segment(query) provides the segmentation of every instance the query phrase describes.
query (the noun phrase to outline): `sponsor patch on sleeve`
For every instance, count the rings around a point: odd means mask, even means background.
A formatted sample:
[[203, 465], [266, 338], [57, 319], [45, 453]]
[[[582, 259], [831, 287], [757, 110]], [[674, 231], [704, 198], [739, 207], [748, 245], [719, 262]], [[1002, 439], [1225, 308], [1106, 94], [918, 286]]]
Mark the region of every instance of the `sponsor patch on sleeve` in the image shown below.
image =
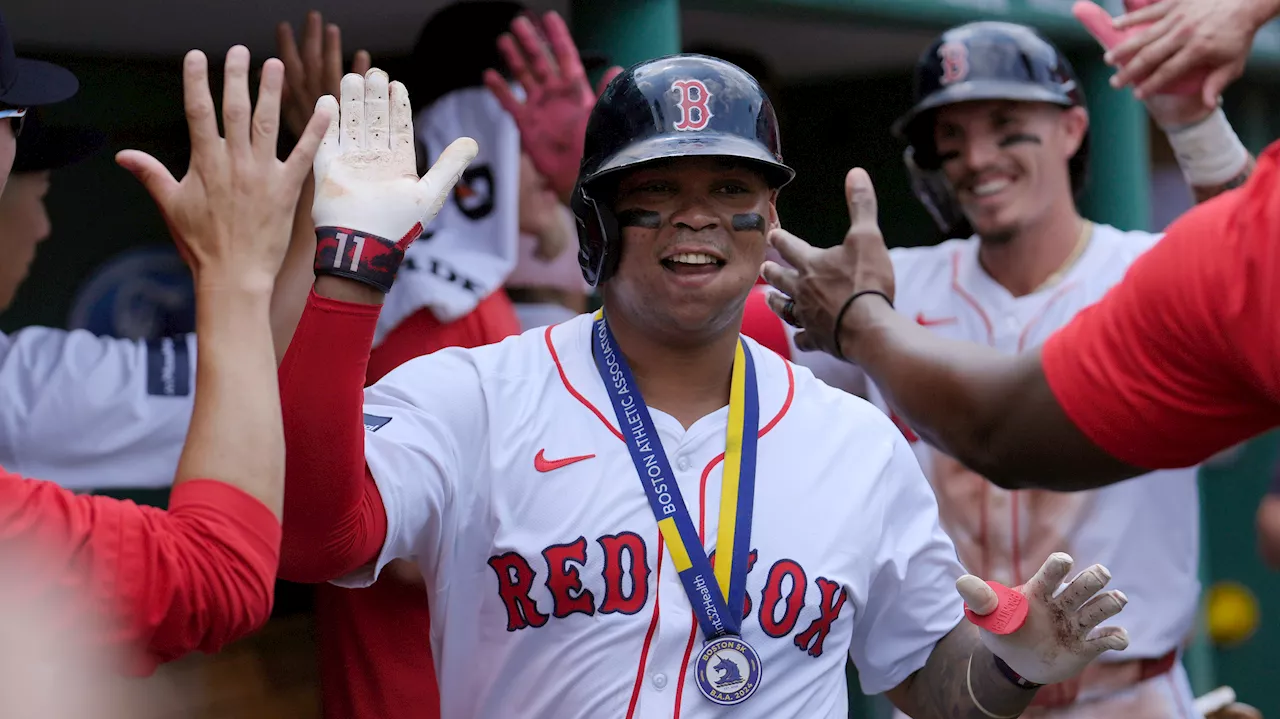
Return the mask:
[[147, 394], [154, 396], [177, 397], [189, 396], [191, 390], [191, 361], [188, 340], [184, 337], [168, 337], [148, 340], [146, 347], [147, 353]]
[[362, 415], [366, 431], [375, 432], [389, 422], [393, 418], [374, 415], [366, 413]]

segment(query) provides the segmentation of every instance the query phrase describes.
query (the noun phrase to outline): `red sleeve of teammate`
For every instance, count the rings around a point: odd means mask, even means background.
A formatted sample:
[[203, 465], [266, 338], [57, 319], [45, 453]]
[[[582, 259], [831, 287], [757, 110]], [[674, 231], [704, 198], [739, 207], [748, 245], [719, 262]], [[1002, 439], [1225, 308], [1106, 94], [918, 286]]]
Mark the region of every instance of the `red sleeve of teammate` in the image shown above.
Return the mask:
[[279, 371], [286, 449], [286, 476], [280, 577], [296, 582], [325, 582], [347, 574], [375, 560], [386, 538], [387, 522], [383, 502], [364, 461], [363, 388], [379, 307], [322, 298], [312, 291]]
[[1136, 261], [1122, 283], [1046, 342], [1042, 352], [1043, 371], [1057, 399], [1073, 422], [1096, 444], [1111, 455], [1134, 466], [1153, 469], [1191, 466], [1280, 422], [1276, 297], [1280, 272], [1280, 187], [1276, 184], [1279, 143], [1260, 156], [1257, 171], [1245, 187], [1195, 207], [1170, 226], [1163, 240]]
[[5, 474], [0, 475], [0, 546], [33, 553], [35, 559], [24, 570], [20, 584], [5, 576], [6, 589], [39, 598], [58, 592], [70, 602], [66, 625], [78, 628], [83, 620], [101, 643], [115, 647], [145, 650], [142, 665], [131, 669], [147, 675], [159, 664], [198, 650], [211, 653], [259, 628], [270, 617], [281, 528], [272, 512], [255, 498], [223, 482], [191, 479], [174, 487], [168, 511], [105, 497], [76, 494], [55, 484]]

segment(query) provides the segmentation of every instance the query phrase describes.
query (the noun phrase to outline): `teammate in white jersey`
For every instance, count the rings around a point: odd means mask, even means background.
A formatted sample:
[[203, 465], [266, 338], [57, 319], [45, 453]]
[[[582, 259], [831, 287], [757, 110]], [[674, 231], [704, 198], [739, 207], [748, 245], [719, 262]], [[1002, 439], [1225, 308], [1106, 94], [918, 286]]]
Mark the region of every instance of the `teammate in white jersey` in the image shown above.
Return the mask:
[[[906, 155], [917, 193], [950, 237], [974, 234], [931, 247], [892, 249], [896, 310], [944, 337], [975, 342], [1012, 354], [1035, 347], [1121, 280], [1131, 263], [1160, 239], [1153, 233], [1121, 231], [1080, 218], [1074, 202], [1085, 182], [1088, 152], [1088, 120], [1082, 90], [1067, 60], [1051, 44], [1028, 27], [984, 21], [944, 31], [923, 54], [915, 72], [916, 105], [893, 129], [911, 144]], [[1011, 585], [1026, 581], [1039, 567], [1035, 559], [1057, 550], [1113, 568], [1137, 616], [1127, 623], [1132, 644], [1123, 655], [1107, 655], [1075, 681], [1042, 690], [1027, 717], [1197, 717], [1187, 676], [1178, 659], [1180, 647], [1192, 631], [1198, 600], [1199, 505], [1196, 468], [1163, 471], [1089, 492], [1065, 493], [1002, 489], [926, 443], [900, 422], [938, 496], [942, 521], [968, 571]], [[1178, 154], [1199, 197], [1217, 193], [1249, 163], [1243, 148], [1233, 156], [1205, 157], [1203, 145]], [[1192, 95], [1156, 97], [1148, 103], [1158, 123], [1165, 128], [1226, 121]], [[793, 344], [782, 351], [832, 385], [855, 391], [865, 382], [858, 368], [820, 352], [796, 352]], [[1194, 172], [1207, 161], [1222, 163], [1223, 175], [1207, 178]], [[888, 413], [890, 408], [873, 383], [866, 396]], [[768, 310], [758, 298], [753, 306], [757, 317]], [[1174, 147], [1180, 147], [1177, 129], [1171, 131]]]
[[[773, 108], [753, 78], [735, 66], [701, 55], [676, 55], [638, 64], [611, 82], [591, 112], [574, 200], [584, 277], [603, 292], [605, 311], [475, 349], [450, 348], [412, 360], [363, 391], [364, 370], [381, 303], [432, 188], [463, 169], [476, 150], [466, 137], [450, 146], [420, 183], [412, 179], [412, 134], [403, 87], [378, 70], [343, 78], [341, 113], [317, 158], [317, 282], [281, 370], [289, 452], [282, 577], [365, 586], [394, 558], [414, 558], [423, 570], [433, 616], [430, 636], [405, 636], [405, 642], [432, 642], [445, 717], [847, 716], [846, 656], [854, 658], [865, 692], [884, 693], [915, 718], [1015, 716], [1035, 697], [1035, 685], [1073, 677], [1101, 652], [1127, 646], [1123, 629], [1098, 627], [1126, 601], [1120, 592], [1098, 593], [1111, 576], [1102, 566], [1087, 568], [1059, 593], [1071, 559], [1054, 553], [1022, 594], [963, 575], [937, 517], [936, 502], [904, 438], [883, 415], [859, 398], [827, 387], [739, 334], [743, 305], [764, 259], [764, 233], [778, 224], [774, 200], [794, 173], [782, 163]], [[583, 72], [573, 48], [559, 47], [556, 62], [571, 77]], [[381, 188], [361, 190], [347, 178], [369, 178], [374, 168], [387, 168]], [[957, 588], [975, 612], [965, 621]]]

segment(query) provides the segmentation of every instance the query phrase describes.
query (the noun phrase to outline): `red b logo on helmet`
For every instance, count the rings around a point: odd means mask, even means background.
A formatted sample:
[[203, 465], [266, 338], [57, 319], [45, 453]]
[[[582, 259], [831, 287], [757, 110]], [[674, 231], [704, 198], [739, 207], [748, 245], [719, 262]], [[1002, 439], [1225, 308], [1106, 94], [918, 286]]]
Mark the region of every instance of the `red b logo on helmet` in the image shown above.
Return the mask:
[[947, 42], [938, 48], [937, 53], [941, 61], [942, 73], [940, 83], [945, 86], [965, 79], [969, 72], [968, 51], [964, 44], [956, 42]]
[[673, 83], [672, 88], [679, 93], [679, 99], [678, 106], [681, 112], [681, 117], [674, 125], [674, 129], [681, 131], [698, 131], [706, 128], [712, 115], [707, 103], [711, 96], [703, 82], [696, 80], [678, 80]]

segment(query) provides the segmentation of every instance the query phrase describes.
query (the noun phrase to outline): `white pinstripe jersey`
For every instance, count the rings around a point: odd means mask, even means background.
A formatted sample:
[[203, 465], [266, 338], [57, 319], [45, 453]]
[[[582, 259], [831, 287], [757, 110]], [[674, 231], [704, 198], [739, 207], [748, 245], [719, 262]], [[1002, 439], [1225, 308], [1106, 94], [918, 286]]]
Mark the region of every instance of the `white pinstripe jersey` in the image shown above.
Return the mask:
[[[936, 502], [906, 442], [885, 416], [860, 398], [829, 388], [751, 340], [747, 343], [757, 368], [761, 421], [743, 636], [760, 654], [763, 676], [759, 689], [743, 704], [723, 708], [702, 697], [694, 681], [691, 653], [703, 643], [688, 600], [662, 539], [591, 353], [591, 315], [473, 349], [449, 348], [405, 363], [365, 392], [365, 455], [386, 507], [388, 535], [374, 568], [340, 580], [345, 586], [364, 586], [393, 558], [415, 558], [424, 573], [432, 614], [431, 635], [405, 641], [430, 641], [439, 677], [442, 717], [569, 717], [847, 717], [846, 658], [853, 657], [865, 691], [878, 694], [897, 685], [922, 666], [934, 646], [962, 618], [962, 603], [953, 586], [960, 573], [954, 547], [938, 523]], [[709, 553], [715, 549], [728, 407], [685, 427], [669, 415], [651, 407], [654, 423], [686, 505]]]

